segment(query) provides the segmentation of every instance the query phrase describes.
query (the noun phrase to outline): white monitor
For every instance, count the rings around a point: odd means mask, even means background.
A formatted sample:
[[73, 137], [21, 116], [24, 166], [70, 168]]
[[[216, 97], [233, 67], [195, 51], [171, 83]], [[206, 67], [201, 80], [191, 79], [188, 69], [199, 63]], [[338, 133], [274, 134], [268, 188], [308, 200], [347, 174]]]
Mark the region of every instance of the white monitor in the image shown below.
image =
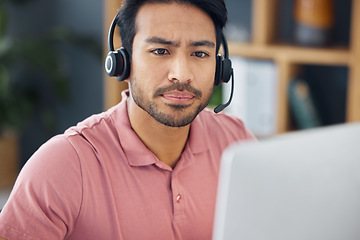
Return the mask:
[[231, 146], [224, 152], [221, 164], [213, 234], [214, 240], [342, 240], [360, 240], [360, 123], [351, 123], [286, 134], [254, 143], [237, 143]]

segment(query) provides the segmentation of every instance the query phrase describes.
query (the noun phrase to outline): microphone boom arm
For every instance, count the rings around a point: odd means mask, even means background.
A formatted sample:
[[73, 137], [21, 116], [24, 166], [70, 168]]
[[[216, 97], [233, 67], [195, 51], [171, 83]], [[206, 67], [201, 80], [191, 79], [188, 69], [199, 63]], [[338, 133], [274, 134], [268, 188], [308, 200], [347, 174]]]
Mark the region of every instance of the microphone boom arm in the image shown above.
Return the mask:
[[232, 69], [231, 74], [231, 91], [229, 100], [224, 104], [222, 104], [216, 107], [214, 110], [215, 113], [218, 113], [225, 109], [226, 107], [230, 105], [231, 102], [233, 97], [234, 87], [234, 73]]

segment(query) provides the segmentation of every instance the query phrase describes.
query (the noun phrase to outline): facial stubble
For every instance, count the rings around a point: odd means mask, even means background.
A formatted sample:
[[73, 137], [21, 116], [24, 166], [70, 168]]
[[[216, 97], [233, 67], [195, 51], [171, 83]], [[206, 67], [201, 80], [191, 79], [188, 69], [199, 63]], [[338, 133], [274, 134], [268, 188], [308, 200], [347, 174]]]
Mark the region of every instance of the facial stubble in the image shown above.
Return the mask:
[[[160, 123], [170, 127], [181, 127], [186, 126], [192, 122], [196, 117], [208, 104], [212, 95], [213, 87], [210, 88], [208, 94], [203, 95], [201, 91], [193, 87], [188, 83], [183, 83], [175, 82], [168, 86], [164, 87], [157, 88], [153, 94], [152, 99], [146, 100], [143, 89], [139, 86], [137, 80], [134, 76], [130, 82], [130, 87], [131, 95], [136, 105], [146, 112], [156, 120]], [[194, 94], [194, 98], [200, 99], [200, 104], [191, 111], [186, 111], [192, 107], [192, 104], [173, 104], [165, 103], [165, 107], [169, 107], [171, 110], [171, 114], [166, 114], [158, 105], [153, 99], [159, 98], [164, 93], [171, 90], [184, 91], [188, 91]]]

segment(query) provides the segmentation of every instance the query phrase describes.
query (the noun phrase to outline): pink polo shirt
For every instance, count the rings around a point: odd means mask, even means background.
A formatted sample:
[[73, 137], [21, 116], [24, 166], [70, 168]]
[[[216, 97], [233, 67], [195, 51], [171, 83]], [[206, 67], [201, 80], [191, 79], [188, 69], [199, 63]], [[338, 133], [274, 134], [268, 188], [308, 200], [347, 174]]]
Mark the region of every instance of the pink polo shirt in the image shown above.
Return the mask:
[[8, 202], [0, 215], [0, 236], [10, 239], [130, 239], [134, 240], [139, 239], [188, 239], [211, 239], [220, 158], [224, 148], [235, 141], [253, 138], [240, 120], [221, 114], [216, 114], [207, 110], [202, 111], [191, 124], [189, 139], [178, 163], [174, 169], [158, 160], [154, 154], [146, 148], [131, 128], [127, 113], [126, 98], [125, 92], [121, 103], [101, 114], [92, 116], [76, 126], [69, 129], [63, 134], [56, 136], [43, 145], [30, 159], [21, 171]]

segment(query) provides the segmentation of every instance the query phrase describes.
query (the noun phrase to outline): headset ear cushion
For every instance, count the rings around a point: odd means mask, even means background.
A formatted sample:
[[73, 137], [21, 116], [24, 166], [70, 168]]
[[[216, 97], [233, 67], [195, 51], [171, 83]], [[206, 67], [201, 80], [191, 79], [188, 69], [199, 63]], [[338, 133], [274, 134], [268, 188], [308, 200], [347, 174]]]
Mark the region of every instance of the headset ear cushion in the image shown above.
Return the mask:
[[123, 48], [118, 49], [118, 51], [121, 55], [122, 61], [122, 69], [120, 75], [116, 76], [116, 78], [118, 81], [122, 81], [127, 79], [129, 77], [130, 73], [130, 65], [131, 67], [130, 57], [128, 53], [125, 48], [121, 47]]
[[221, 82], [225, 82], [225, 83], [229, 82], [232, 74], [233, 73], [232, 64], [231, 60], [228, 58], [224, 58], [222, 61], [222, 77]]
[[222, 62], [223, 60], [221, 55], [217, 55], [216, 58], [216, 68], [214, 81], [214, 85], [217, 86], [220, 84], [222, 78], [223, 66]]
[[110, 51], [107, 56], [105, 60], [105, 69], [107, 74], [111, 77], [115, 76], [118, 81], [122, 81], [128, 78], [130, 74], [130, 60], [129, 56], [127, 52], [124, 48], [120, 48], [115, 51]]

